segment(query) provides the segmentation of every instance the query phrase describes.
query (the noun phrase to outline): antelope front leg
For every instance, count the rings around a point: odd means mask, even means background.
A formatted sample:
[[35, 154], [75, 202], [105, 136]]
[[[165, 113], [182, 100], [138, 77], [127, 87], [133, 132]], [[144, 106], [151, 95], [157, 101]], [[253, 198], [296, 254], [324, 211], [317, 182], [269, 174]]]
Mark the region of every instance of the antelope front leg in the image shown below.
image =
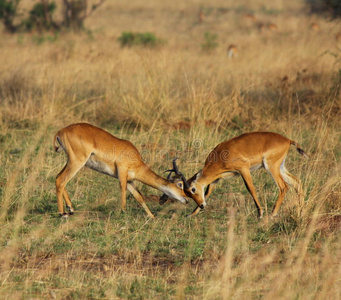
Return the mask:
[[258, 215], [259, 219], [263, 218], [263, 210], [257, 197], [256, 192], [252, 179], [251, 174], [249, 170], [249, 168], [245, 168], [239, 171], [244, 181], [245, 185], [247, 189], [251, 195], [254, 201], [258, 211]]
[[143, 197], [139, 191], [132, 182], [128, 182], [127, 185], [127, 187], [129, 191], [134, 197], [141, 205], [145, 210], [147, 213], [149, 217], [154, 218], [154, 216], [152, 212], [150, 211], [143, 198]]
[[121, 191], [121, 209], [122, 211], [126, 211], [126, 200], [127, 182], [127, 176], [128, 172], [126, 169], [120, 168], [118, 171], [119, 175], [119, 179]]

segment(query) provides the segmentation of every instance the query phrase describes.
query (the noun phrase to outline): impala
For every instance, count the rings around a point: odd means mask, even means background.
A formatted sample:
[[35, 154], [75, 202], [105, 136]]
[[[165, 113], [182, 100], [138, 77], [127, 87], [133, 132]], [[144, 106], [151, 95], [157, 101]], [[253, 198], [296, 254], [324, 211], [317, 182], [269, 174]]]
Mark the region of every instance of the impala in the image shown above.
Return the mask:
[[[276, 215], [282, 203], [289, 185], [293, 186], [299, 195], [301, 202], [303, 199], [302, 189], [300, 180], [288, 172], [285, 166], [285, 159], [288, 153], [290, 146], [294, 145], [299, 153], [307, 158], [307, 156], [297, 143], [279, 134], [270, 132], [253, 132], [243, 134], [221, 143], [215, 147], [206, 159], [204, 168], [187, 181], [185, 187], [185, 193], [197, 203], [198, 207], [192, 212], [191, 216], [197, 214], [206, 204], [206, 200], [214, 189], [219, 180], [231, 177], [237, 175], [241, 175], [247, 188], [251, 195], [257, 208], [259, 217], [263, 218], [263, 212], [255, 190], [251, 175], [251, 171], [264, 167], [271, 175], [279, 188], [279, 195], [272, 212], [273, 217]], [[162, 196], [161, 199], [164, 201], [166, 196]]]
[[[63, 198], [65, 199], [66, 204], [69, 214], [73, 214], [73, 207], [69, 196], [65, 188], [66, 184], [70, 181], [83, 166], [119, 179], [121, 191], [121, 209], [126, 210], [126, 191], [127, 189], [142, 206], [150, 217], [154, 217], [144, 201], [143, 197], [134, 184], [133, 180], [139, 181], [161, 191], [171, 198], [178, 200], [183, 203], [188, 203], [183, 188], [185, 178], [182, 176], [183, 181], [172, 182], [163, 178], [155, 173], [142, 161], [140, 153], [132, 143], [126, 140], [120, 139], [101, 129], [92, 125], [84, 123], [80, 123], [71, 125], [58, 131], [54, 138], [54, 147], [56, 152], [65, 151], [67, 155], [67, 163], [57, 176], [56, 181], [56, 185], [58, 209], [60, 216], [68, 217], [66, 212], [65, 214]], [[182, 175], [176, 168], [175, 172], [179, 175]], [[175, 159], [172, 164], [176, 167]]]

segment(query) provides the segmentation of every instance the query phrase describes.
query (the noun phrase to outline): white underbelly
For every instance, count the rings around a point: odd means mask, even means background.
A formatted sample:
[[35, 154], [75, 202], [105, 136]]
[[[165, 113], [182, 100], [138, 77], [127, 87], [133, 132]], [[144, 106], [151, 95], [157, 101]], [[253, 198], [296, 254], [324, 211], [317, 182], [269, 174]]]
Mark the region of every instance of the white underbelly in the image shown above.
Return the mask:
[[234, 177], [234, 176], [238, 175], [238, 172], [230, 171], [223, 173], [221, 177], [221, 178], [225, 179], [230, 177]]
[[264, 165], [260, 164], [256, 164], [250, 167], [250, 171], [252, 172], [262, 167]]
[[89, 168], [99, 172], [110, 176], [117, 177], [117, 176], [114, 171], [110, 166], [105, 163], [101, 161], [94, 160], [90, 157], [86, 163], [85, 166], [87, 166]]

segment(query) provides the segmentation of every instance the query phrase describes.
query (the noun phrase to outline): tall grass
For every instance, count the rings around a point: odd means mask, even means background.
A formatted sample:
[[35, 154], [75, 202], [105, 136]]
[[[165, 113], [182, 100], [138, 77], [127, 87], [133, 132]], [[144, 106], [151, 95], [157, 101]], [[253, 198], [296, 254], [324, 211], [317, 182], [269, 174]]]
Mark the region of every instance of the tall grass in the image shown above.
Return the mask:
[[[302, 3], [244, 1], [237, 7], [232, 3], [217, 0], [201, 8], [194, 1], [165, 3], [154, 0], [143, 5], [138, 1], [107, 3], [87, 22], [93, 36], [66, 33], [53, 42], [35, 43], [32, 36], [1, 36], [0, 119], [0, 299], [50, 298], [55, 299], [153, 299], [340, 299], [340, 223], [341, 219], [340, 152], [340, 51], [333, 35], [337, 32], [337, 24], [303, 14]], [[151, 221], [132, 196], [128, 198], [127, 212], [123, 214], [119, 209], [120, 194], [118, 180], [84, 169], [67, 186], [76, 210], [75, 215], [67, 220], [58, 219], [54, 180], [67, 158], [52, 151], [52, 139], [55, 132], [63, 126], [80, 121], [90, 122], [134, 143], [149, 166], [159, 174], [168, 169], [173, 157], [180, 156], [180, 169], [188, 178], [200, 169], [210, 150], [220, 142], [243, 132], [261, 130], [278, 132], [298, 142], [309, 155], [309, 160], [303, 160], [293, 149], [288, 155], [288, 169], [302, 180], [305, 194], [304, 204], [300, 207], [295, 191], [289, 191], [276, 219], [267, 218], [277, 196], [277, 188], [268, 174], [260, 170], [253, 175], [258, 194], [266, 213], [264, 221], [257, 220], [257, 211], [240, 178], [221, 182], [208, 200], [207, 209], [194, 218], [185, 218], [195, 207], [194, 202], [186, 206], [170, 202], [160, 207], [157, 201], [160, 193], [145, 186], [139, 185], [148, 205], [157, 218]], [[167, 42], [159, 49], [121, 48], [116, 38], [124, 31], [153, 32]], [[260, 32], [256, 24], [244, 19], [244, 13], [254, 12], [258, 22], [275, 22], [279, 28], [278, 32]], [[203, 35], [208, 31], [217, 34], [219, 47], [209, 54], [202, 51]], [[228, 59], [227, 48], [230, 43], [238, 45], [239, 54], [236, 59]], [[320, 23], [321, 32], [312, 31], [309, 26], [312, 21]], [[204, 22], [197, 22], [200, 9], [205, 13]]]

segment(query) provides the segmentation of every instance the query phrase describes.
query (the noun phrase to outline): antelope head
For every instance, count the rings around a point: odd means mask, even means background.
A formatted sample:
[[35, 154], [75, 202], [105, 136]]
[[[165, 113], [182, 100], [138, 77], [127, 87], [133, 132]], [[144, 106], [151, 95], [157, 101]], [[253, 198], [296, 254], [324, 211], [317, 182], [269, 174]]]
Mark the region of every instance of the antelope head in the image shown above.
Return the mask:
[[[176, 163], [177, 158], [178, 157], [174, 158], [172, 162], [173, 166], [173, 169], [167, 170], [164, 173], [169, 172], [167, 179], [168, 180], [174, 183], [180, 188], [184, 190], [186, 190], [190, 187], [189, 186], [186, 179], [184, 175], [180, 172]], [[159, 202], [160, 205], [164, 204], [168, 199], [169, 198], [168, 195], [164, 194], [160, 197]], [[174, 171], [175, 175], [176, 176], [171, 176]]]

